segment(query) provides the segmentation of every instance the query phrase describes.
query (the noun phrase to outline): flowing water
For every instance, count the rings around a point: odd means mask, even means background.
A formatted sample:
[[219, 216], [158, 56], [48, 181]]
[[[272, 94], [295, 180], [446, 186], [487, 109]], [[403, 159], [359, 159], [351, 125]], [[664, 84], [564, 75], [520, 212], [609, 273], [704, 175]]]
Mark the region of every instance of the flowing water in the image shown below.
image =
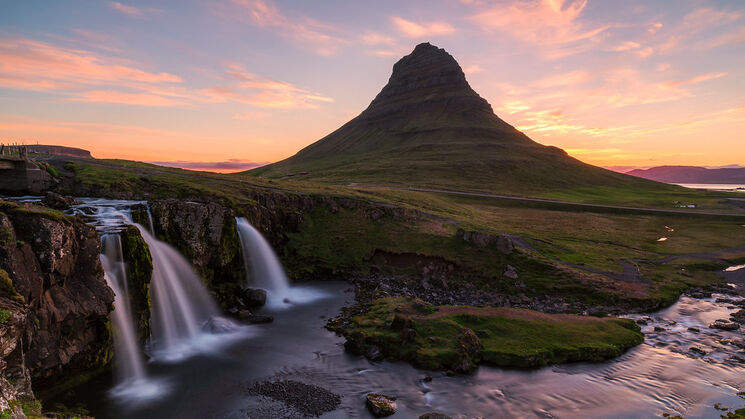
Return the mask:
[[[129, 225], [136, 226], [149, 248], [153, 264], [151, 283], [151, 322], [152, 335], [147, 343], [147, 347], [150, 363], [179, 361], [199, 353], [211, 351], [237, 338], [244, 338], [253, 334], [249, 327], [239, 325], [219, 316], [217, 307], [191, 265], [176, 249], [154, 237], [152, 217], [146, 203], [142, 201], [95, 199], [82, 198], [82, 203], [71, 208], [70, 213], [87, 217], [90, 223], [95, 226], [102, 236], [102, 252], [101, 259], [106, 281], [115, 293], [114, 310], [111, 315], [114, 326], [116, 384], [109, 393], [120, 402], [126, 402], [129, 407], [150, 402], [166, 393], [170, 385], [167, 381], [148, 376], [142, 346], [138, 340], [132, 314], [126, 270], [122, 252], [120, 232]], [[143, 206], [147, 209], [150, 231], [132, 221], [131, 211], [134, 206]]]
[[[438, 411], [457, 417], [623, 418], [658, 417], [664, 413], [679, 414], [688, 418], [720, 418], [715, 406], [742, 407], [745, 403], [737, 393], [745, 390], [745, 351], [732, 344], [733, 339], [743, 339], [743, 333], [708, 329], [710, 322], [726, 318], [737, 308], [718, 295], [702, 300], [683, 297], [670, 308], [648, 316], [629, 316], [644, 323], [645, 342], [613, 361], [595, 364], [581, 363], [548, 367], [531, 371], [501, 369], [482, 366], [474, 375], [449, 377], [444, 374], [421, 371], [403, 363], [373, 362], [344, 352], [343, 339], [324, 329], [325, 321], [354, 299], [349, 285], [338, 281], [289, 286], [285, 281], [278, 286], [274, 280], [286, 280], [270, 247], [256, 230], [239, 220], [242, 244], [251, 265], [251, 285], [269, 288], [281, 297], [305, 304], [272, 304], [259, 311], [276, 317], [272, 324], [244, 326], [246, 333], [206, 334], [203, 326], [215, 323], [214, 311], [191, 291], [184, 291], [184, 298], [196, 298], [187, 314], [173, 308], [176, 335], [172, 341], [199, 342], [207, 336], [206, 350], [190, 353], [191, 357], [157, 358], [145, 364], [149, 381], [169, 384], [168, 390], [142, 404], [103, 396], [117, 381], [103, 376], [73, 391], [73, 400], [84, 400], [97, 418], [231, 418], [292, 416], [292, 411], [269, 399], [248, 395], [244, 388], [257, 380], [292, 379], [320, 385], [343, 396], [341, 407], [323, 418], [371, 417], [364, 407], [364, 395], [374, 391], [397, 397], [399, 409], [393, 417], [417, 417], [425, 412]], [[178, 252], [143, 232], [165, 279], [194, 274], [190, 267], [180, 264]], [[726, 270], [728, 280], [744, 282], [745, 269]], [[179, 290], [170, 290], [171, 301], [163, 304], [156, 296], [153, 303], [161, 306], [178, 302]], [[278, 266], [280, 277], [260, 277]], [[194, 324], [187, 326], [185, 318], [193, 318]], [[434, 377], [429, 383], [421, 379], [427, 375]], [[162, 289], [172, 285], [166, 279]], [[228, 330], [237, 327], [228, 321]]]
[[245, 218], [239, 217], [236, 221], [246, 272], [247, 286], [267, 290], [267, 306], [276, 308], [286, 307], [290, 304], [304, 304], [325, 296], [323, 292], [313, 287], [301, 286], [290, 286], [289, 282], [279, 260], [271, 246], [258, 230], [251, 225]]

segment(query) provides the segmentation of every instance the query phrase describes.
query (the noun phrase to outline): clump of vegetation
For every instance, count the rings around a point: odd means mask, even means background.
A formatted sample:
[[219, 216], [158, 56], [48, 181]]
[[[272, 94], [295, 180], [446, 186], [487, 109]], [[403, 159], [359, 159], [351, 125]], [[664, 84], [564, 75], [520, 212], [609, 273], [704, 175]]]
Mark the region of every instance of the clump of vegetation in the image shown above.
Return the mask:
[[373, 345], [387, 359], [411, 361], [415, 366], [426, 369], [470, 371], [479, 363], [508, 367], [533, 368], [556, 363], [585, 361], [598, 362], [619, 356], [626, 350], [643, 342], [643, 336], [639, 328], [632, 320], [609, 317], [600, 318], [561, 314], [551, 315], [523, 309], [497, 308], [479, 308], [467, 306], [432, 306], [417, 300], [388, 297], [370, 302], [365, 314], [353, 317], [347, 325], [331, 321], [329, 327], [343, 334], [348, 339], [347, 348], [359, 353], [369, 353]]
[[[7, 298], [19, 303], [24, 303], [25, 301], [23, 297], [18, 293], [14, 287], [11, 279], [6, 271], [0, 268], [0, 296]], [[0, 322], [4, 322], [4, 320], [0, 321]]]

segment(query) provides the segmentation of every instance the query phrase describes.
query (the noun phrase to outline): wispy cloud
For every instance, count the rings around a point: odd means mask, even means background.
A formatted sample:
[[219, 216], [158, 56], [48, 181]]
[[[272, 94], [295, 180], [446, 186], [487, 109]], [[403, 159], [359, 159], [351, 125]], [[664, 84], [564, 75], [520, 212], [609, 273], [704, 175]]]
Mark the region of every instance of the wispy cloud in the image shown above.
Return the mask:
[[442, 35], [449, 35], [455, 33], [455, 28], [447, 22], [435, 21], [418, 23], [395, 16], [391, 19], [399, 33], [411, 38], [418, 38]]
[[469, 74], [474, 74], [481, 73], [485, 71], [483, 68], [478, 65], [474, 64], [470, 65], [468, 65], [463, 67], [463, 69], [464, 73]]
[[137, 68], [137, 65], [127, 60], [102, 56], [89, 51], [60, 47], [48, 43], [27, 39], [13, 39], [5, 38], [0, 40], [0, 87], [24, 90], [65, 90], [96, 85], [108, 85], [131, 86], [144, 84], [151, 85], [179, 83], [183, 81], [178, 75], [162, 72], [152, 72]]
[[226, 85], [205, 89], [200, 92], [205, 95], [211, 97], [212, 101], [218, 102], [230, 100], [251, 105], [259, 108], [310, 109], [317, 108], [318, 103], [333, 102], [332, 98], [323, 95], [294, 85], [287, 82], [275, 80], [257, 75], [246, 71], [237, 64], [229, 64], [227, 74], [231, 83]]
[[673, 89], [678, 88], [682, 86], [699, 83], [720, 78], [724, 77], [728, 74], [719, 72], [712, 73], [708, 73], [702, 74], [685, 79], [681, 80], [677, 80], [666, 82], [661, 83], [660, 86], [665, 89]]
[[520, 0], [507, 5], [503, 4], [491, 5], [479, 10], [468, 19], [487, 32], [497, 31], [501, 33], [527, 43], [543, 47], [550, 48], [547, 58], [557, 58], [578, 53], [587, 50], [610, 25], [594, 26], [589, 27], [581, 22], [579, 18], [587, 4], [587, 0]]
[[348, 42], [337, 34], [337, 30], [333, 26], [305, 17], [291, 17], [284, 14], [270, 0], [232, 0], [233, 4], [239, 7], [238, 12], [216, 10], [216, 13], [229, 18], [238, 18], [259, 27], [276, 29], [280, 34], [307, 44], [313, 45], [315, 52], [321, 55], [335, 55], [340, 47]]
[[112, 9], [132, 17], [138, 17], [136, 18], [142, 17], [143, 11], [136, 7], [123, 4], [119, 2], [109, 1], [108, 6]]

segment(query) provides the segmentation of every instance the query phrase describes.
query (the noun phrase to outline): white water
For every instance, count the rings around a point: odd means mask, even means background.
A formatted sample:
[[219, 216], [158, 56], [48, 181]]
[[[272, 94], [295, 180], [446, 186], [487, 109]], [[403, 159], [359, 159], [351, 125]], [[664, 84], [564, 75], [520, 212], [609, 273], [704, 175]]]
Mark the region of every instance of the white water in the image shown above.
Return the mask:
[[311, 302], [321, 298], [327, 298], [326, 294], [312, 287], [296, 286], [291, 286], [278, 258], [270, 245], [257, 229], [252, 226], [245, 218], [240, 217], [236, 220], [246, 272], [247, 286], [267, 290], [267, 306], [275, 308], [286, 307], [290, 304]]
[[114, 308], [112, 318], [115, 328], [114, 332], [115, 352], [122, 355], [117, 360], [116, 365], [118, 382], [129, 382], [145, 378], [144, 359], [138, 344], [130, 304], [126, 271], [123, 260], [120, 235], [111, 234], [101, 237], [104, 247], [103, 252], [100, 256], [105, 273], [105, 279], [115, 293]]
[[217, 306], [191, 265], [175, 248], [155, 238], [142, 226], [135, 223], [149, 248], [153, 264], [151, 284], [152, 299], [151, 320], [152, 337], [150, 344], [151, 355], [157, 360], [168, 361], [177, 361], [199, 352], [203, 352], [213, 346], [218, 340], [211, 332], [223, 333], [236, 331], [240, 328], [228, 320], [219, 318]]

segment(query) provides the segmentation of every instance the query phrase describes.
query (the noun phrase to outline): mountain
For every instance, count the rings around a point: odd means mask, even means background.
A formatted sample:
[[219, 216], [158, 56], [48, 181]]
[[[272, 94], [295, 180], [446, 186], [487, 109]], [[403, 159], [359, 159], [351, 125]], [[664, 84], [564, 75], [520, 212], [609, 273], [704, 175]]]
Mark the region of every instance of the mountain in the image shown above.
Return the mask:
[[661, 166], [648, 169], [638, 169], [627, 172], [627, 174], [638, 177], [668, 183], [715, 184], [741, 184], [745, 183], [745, 168], [728, 168], [710, 169], [702, 167], [690, 166]]
[[341, 184], [352, 182], [519, 194], [523, 195], [577, 187], [646, 185], [653, 188], [652, 183], [585, 164], [569, 156], [561, 149], [538, 144], [495, 115], [490, 104], [471, 88], [461, 68], [453, 57], [444, 50], [428, 43], [422, 43], [395, 64], [388, 83], [362, 113], [322, 139], [306, 147], [288, 159], [249, 171], [252, 175], [270, 177], [299, 176], [304, 179]]

